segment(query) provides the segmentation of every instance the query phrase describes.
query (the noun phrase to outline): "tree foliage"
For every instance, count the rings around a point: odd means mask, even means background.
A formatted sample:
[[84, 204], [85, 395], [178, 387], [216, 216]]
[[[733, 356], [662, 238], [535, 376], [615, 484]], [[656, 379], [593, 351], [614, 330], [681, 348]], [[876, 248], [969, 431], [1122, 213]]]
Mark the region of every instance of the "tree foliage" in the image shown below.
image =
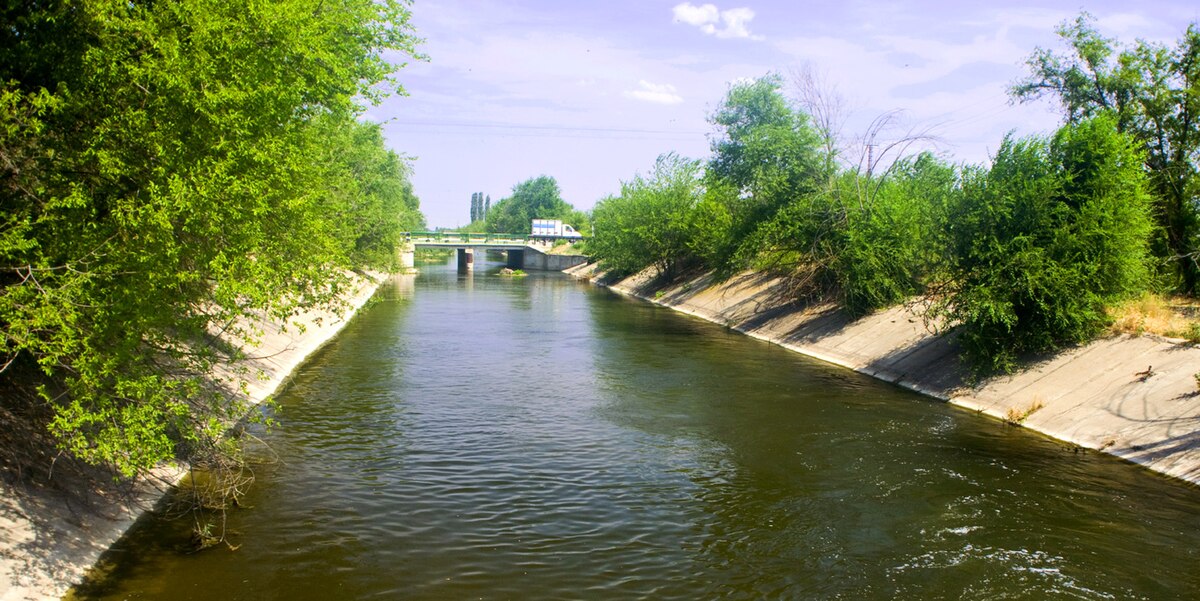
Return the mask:
[[1062, 127], [1051, 140], [1005, 138], [990, 170], [970, 169], [963, 183], [964, 192], [951, 205], [947, 223], [949, 246], [947, 292], [940, 310], [959, 326], [964, 351], [980, 371], [1009, 370], [1021, 354], [1050, 350], [1094, 337], [1106, 323], [1104, 305], [1141, 291], [1146, 284], [1148, 239], [1152, 224], [1142, 155], [1135, 141], [1118, 132], [1110, 116], [1100, 116]]
[[[787, 276], [793, 296], [836, 300], [850, 316], [859, 316], [927, 292], [935, 301], [935, 312], [959, 330], [966, 357], [981, 373], [1010, 368], [1021, 354], [1058, 348], [1096, 335], [1105, 324], [1104, 307], [1148, 286], [1148, 253], [1153, 211], [1148, 190], [1157, 189], [1153, 174], [1147, 179], [1143, 141], [1121, 130], [1118, 113], [1106, 110], [1085, 111], [1051, 138], [1005, 139], [992, 165], [959, 167], [926, 153], [867, 166], [839, 164], [832, 117], [823, 118], [818, 129], [780, 93], [778, 79], [770, 77], [732, 87], [714, 116], [713, 156], [699, 175], [697, 165], [670, 155], [661, 158], [652, 174], [623, 184], [621, 194], [601, 201], [594, 212], [597, 231], [592, 248], [608, 267], [622, 273], [652, 264], [669, 273], [673, 261], [693, 260], [725, 277], [748, 266]], [[887, 151], [905, 152], [914, 136], [886, 144]], [[1092, 43], [1094, 61], [1108, 56]], [[867, 143], [880, 131], [874, 124]], [[890, 113], [875, 121], [886, 125]]]
[[[781, 92], [782, 81], [776, 76], [767, 76], [751, 82], [734, 84], [710, 119], [717, 128], [712, 144], [712, 156], [707, 168], [705, 185], [708, 195], [704, 209], [711, 217], [710, 226], [699, 230], [710, 262], [717, 264], [726, 272], [738, 269], [751, 262], [762, 247], [762, 236], [757, 231], [762, 224], [770, 222], [780, 210], [794, 200], [824, 189], [831, 174], [820, 135], [811, 125], [806, 114], [793, 108]], [[727, 224], [728, 230], [715, 229], [715, 224]]]
[[1070, 49], [1065, 54], [1039, 48], [1027, 60], [1030, 75], [1012, 87], [1011, 94], [1022, 102], [1048, 96], [1058, 99], [1068, 123], [1077, 123], [1100, 114], [1111, 114], [1118, 130], [1134, 137], [1143, 146], [1158, 227], [1154, 250], [1163, 262], [1173, 266], [1174, 286], [1186, 293], [1195, 294], [1200, 286], [1200, 180], [1197, 176], [1200, 162], [1200, 30], [1194, 22], [1173, 47], [1142, 41], [1123, 49], [1114, 40], [1103, 37], [1093, 26], [1094, 19], [1086, 13], [1059, 27], [1058, 34]]
[[594, 257], [608, 269], [618, 273], [632, 273], [653, 264], [669, 275], [678, 262], [687, 260], [691, 254], [692, 232], [692, 213], [702, 197], [701, 177], [702, 171], [700, 162], [682, 158], [674, 154], [659, 156], [652, 172], [646, 176], [638, 175], [621, 185], [621, 194], [603, 199], [594, 207], [592, 220], [595, 233], [589, 247]]
[[224, 351], [211, 337], [219, 331], [249, 341], [257, 332], [236, 329], [239, 318], [262, 313], [284, 320], [303, 308], [332, 305], [347, 282], [345, 270], [388, 265], [399, 233], [422, 223], [402, 159], [384, 147], [378, 127], [358, 122], [363, 103], [389, 92], [394, 67], [382, 58], [386, 50], [417, 57], [406, 3], [394, 1], [338, 0], [316, 4], [295, 0], [253, 3], [200, 0], [185, 3], [91, 0], [4, 4], [0, 36], [0, 320], [0, 368], [0, 379], [7, 390], [38, 388], [49, 426], [67, 452], [130, 474], [172, 458], [202, 460], [216, 452], [227, 419], [242, 415], [243, 406], [215, 394], [200, 377]]
[[943, 257], [937, 245], [946, 205], [959, 193], [959, 170], [929, 153], [923, 153], [918, 156], [899, 160], [883, 175], [863, 178], [857, 171], [848, 173], [838, 180], [839, 195], [844, 199], [845, 221], [832, 228], [824, 238], [828, 240], [827, 259], [839, 299], [849, 314], [856, 316], [900, 303], [924, 290], [928, 277], [936, 271]]
[[579, 231], [583, 232], [588, 225], [587, 216], [563, 200], [557, 182], [554, 178], [544, 175], [526, 180], [513, 187], [512, 194], [491, 206], [486, 215], [486, 231], [495, 233], [528, 234], [531, 230], [532, 219], [560, 219], [572, 225]]
[[[698, 243], [693, 245], [708, 264], [726, 274], [749, 265], [780, 271], [791, 277], [795, 295], [836, 296], [853, 316], [899, 302], [922, 289], [921, 279], [931, 267], [930, 242], [937, 218], [935, 209], [956, 186], [955, 170], [929, 155], [897, 162], [878, 174], [862, 174], [857, 167], [838, 169], [836, 155], [839, 145], [830, 116], [819, 127], [781, 94], [779, 78], [771, 76], [732, 87], [712, 119], [718, 130], [705, 179], [707, 197], [698, 206], [694, 229]], [[814, 105], [811, 90], [805, 106]]]

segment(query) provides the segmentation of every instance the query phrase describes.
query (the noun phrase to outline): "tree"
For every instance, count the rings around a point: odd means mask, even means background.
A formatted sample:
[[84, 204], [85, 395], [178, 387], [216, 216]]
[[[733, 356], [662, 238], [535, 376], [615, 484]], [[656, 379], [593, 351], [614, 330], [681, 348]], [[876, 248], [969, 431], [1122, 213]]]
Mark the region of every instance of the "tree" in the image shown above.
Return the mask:
[[510, 196], [499, 201], [492, 209], [487, 219], [487, 231], [495, 233], [530, 233], [532, 219], [558, 219], [571, 220], [574, 209], [562, 199], [558, 184], [554, 178], [543, 175], [520, 183], [515, 186]]
[[491, 210], [491, 204], [490, 195], [486, 195], [483, 212], [481, 219], [486, 219]]
[[322, 178], [328, 188], [326, 206], [331, 225], [337, 223], [335, 235], [345, 246], [344, 251], [353, 265], [387, 268], [395, 258], [395, 250], [402, 232], [424, 228], [424, 218], [409, 178], [410, 168], [395, 152], [387, 149], [380, 127], [376, 124], [360, 122], [348, 123], [327, 123], [328, 132], [320, 137], [323, 143], [316, 148], [312, 160], [314, 164], [328, 166]]
[[1148, 237], [1152, 227], [1144, 159], [1138, 142], [1118, 131], [1112, 115], [1102, 114], [1062, 127], [1051, 140], [1004, 138], [990, 170], [975, 168], [964, 174], [963, 193], [953, 199], [947, 220], [947, 284], [939, 312], [959, 324], [960, 339], [967, 356], [980, 372], [1010, 369], [1022, 353], [1047, 351], [1089, 339], [1101, 331], [1106, 322], [1104, 305], [1142, 291], [1147, 279]]
[[1120, 49], [1114, 40], [1102, 37], [1093, 27], [1094, 17], [1084, 12], [1074, 22], [1062, 23], [1056, 32], [1071, 49], [1065, 54], [1039, 48], [1027, 59], [1030, 75], [1010, 88], [1014, 99], [1025, 102], [1048, 96], [1055, 97], [1061, 104], [1067, 123], [1075, 124], [1103, 113], [1112, 113], [1117, 129], [1134, 137], [1144, 147], [1158, 229], [1153, 252], [1173, 267], [1174, 286], [1184, 293], [1196, 294], [1200, 285], [1200, 178], [1196, 177], [1200, 158], [1200, 30], [1193, 22], [1173, 48], [1140, 40], [1132, 47]]
[[599, 202], [593, 211], [594, 236], [589, 247], [592, 253], [606, 268], [619, 273], [632, 273], [654, 263], [669, 276], [679, 262], [688, 260], [692, 244], [691, 233], [691, 213], [702, 197], [701, 164], [697, 161], [685, 159], [673, 154], [659, 156], [652, 173], [645, 177], [637, 175], [630, 181], [622, 183], [620, 195], [606, 198]]
[[705, 211], [720, 216], [713, 223], [729, 222], [729, 231], [704, 230], [711, 252], [708, 257], [709, 263], [726, 271], [738, 268], [751, 260], [762, 247], [763, 242], [757, 231], [761, 225], [770, 221], [789, 202], [821, 190], [828, 184], [832, 164], [824, 155], [822, 137], [811, 125], [806, 114], [792, 108], [780, 90], [782, 83], [777, 76], [767, 76], [753, 82], [734, 84], [709, 120], [718, 128], [711, 145], [713, 155], [706, 172], [706, 186], [709, 196], [709, 204]]
[[245, 414], [244, 396], [218, 396], [203, 378], [215, 360], [237, 354], [214, 341], [215, 331], [244, 343], [259, 335], [241, 319], [264, 314], [284, 322], [306, 307], [335, 307], [351, 270], [387, 266], [400, 229], [421, 221], [402, 160], [384, 147], [378, 127], [359, 123], [363, 105], [389, 92], [393, 67], [384, 54], [417, 56], [406, 2], [338, 0], [316, 4], [299, 0], [162, 2], [85, 0], [71, 3], [44, 2], [6, 3], [0, 14], [0, 205], [0, 415], [34, 415], [68, 456], [134, 475], [163, 461], [220, 462], [232, 450], [224, 428]]

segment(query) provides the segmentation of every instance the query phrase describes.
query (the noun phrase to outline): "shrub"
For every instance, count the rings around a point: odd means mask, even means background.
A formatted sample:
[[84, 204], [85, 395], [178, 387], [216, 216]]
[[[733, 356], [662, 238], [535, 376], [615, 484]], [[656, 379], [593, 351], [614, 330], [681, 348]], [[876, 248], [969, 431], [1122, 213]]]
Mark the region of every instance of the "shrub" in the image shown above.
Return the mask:
[[608, 269], [621, 273], [632, 273], [652, 264], [667, 272], [671, 271], [678, 261], [686, 259], [691, 245], [691, 213], [700, 199], [699, 162], [668, 154], [659, 157], [652, 173], [647, 176], [637, 175], [631, 181], [622, 183], [620, 195], [604, 199], [594, 208], [593, 219], [595, 234], [590, 243], [591, 253]]
[[937, 224], [943, 207], [957, 192], [957, 170], [925, 152], [914, 159], [899, 161], [881, 181], [857, 181], [857, 176], [843, 177], [842, 189], [854, 184], [856, 188], [873, 190], [859, 203], [849, 203], [845, 224], [832, 239], [837, 242], [831, 267], [841, 301], [848, 313], [855, 316], [900, 303], [923, 290], [924, 280], [941, 258], [934, 250]]
[[959, 324], [964, 352], [978, 372], [1011, 369], [1022, 353], [1046, 351], [1086, 340], [1101, 332], [1106, 324], [1105, 305], [1140, 292], [1147, 279], [1147, 251], [1151, 225], [1142, 158], [1133, 141], [1117, 131], [1111, 118], [1103, 116], [1061, 128], [1052, 139], [1005, 137], [990, 170], [972, 169], [964, 175], [963, 194], [951, 202], [945, 229], [947, 240], [947, 294], [939, 305], [940, 312]]
[[957, 170], [926, 153], [913, 159], [900, 161], [884, 176], [871, 178], [852, 171], [843, 173], [827, 190], [798, 197], [757, 228], [747, 246], [758, 250], [758, 267], [774, 268], [791, 273], [796, 294], [836, 298], [850, 315], [858, 316], [901, 302], [922, 290], [924, 280], [936, 261], [936, 225], [941, 208], [957, 188]]

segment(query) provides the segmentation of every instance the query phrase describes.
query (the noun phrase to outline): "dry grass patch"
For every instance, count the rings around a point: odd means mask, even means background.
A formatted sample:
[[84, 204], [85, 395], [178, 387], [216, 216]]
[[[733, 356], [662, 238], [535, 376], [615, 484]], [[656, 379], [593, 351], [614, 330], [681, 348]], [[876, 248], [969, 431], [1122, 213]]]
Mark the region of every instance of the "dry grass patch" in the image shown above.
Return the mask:
[[1012, 407], [1008, 409], [1005, 417], [1005, 421], [1014, 425], [1020, 425], [1031, 415], [1045, 406], [1043, 400], [1039, 397], [1035, 396], [1028, 406], [1023, 409]]
[[1156, 294], [1147, 294], [1137, 299], [1131, 300], [1109, 308], [1107, 312], [1112, 321], [1110, 328], [1113, 333], [1124, 333], [1136, 335], [1150, 334], [1187, 339], [1192, 342], [1200, 342], [1200, 308], [1195, 299], [1181, 297], [1168, 299]]

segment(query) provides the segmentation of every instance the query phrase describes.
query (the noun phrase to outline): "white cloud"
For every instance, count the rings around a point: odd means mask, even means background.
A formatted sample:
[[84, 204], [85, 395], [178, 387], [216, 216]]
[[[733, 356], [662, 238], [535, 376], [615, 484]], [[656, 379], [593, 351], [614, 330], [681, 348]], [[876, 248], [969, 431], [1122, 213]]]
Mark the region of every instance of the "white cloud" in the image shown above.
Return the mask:
[[706, 25], [711, 26], [719, 21], [720, 14], [716, 6], [712, 4], [707, 4], [700, 6], [695, 6], [687, 2], [674, 6], [673, 12], [676, 20], [693, 26], [702, 27]]
[[736, 8], [721, 12], [721, 19], [726, 25], [725, 29], [716, 31], [715, 35], [720, 38], [746, 38], [761, 39], [760, 37], [751, 35], [747, 27], [748, 22], [752, 20], [755, 15], [754, 11], [748, 8]]
[[[685, 2], [674, 6], [673, 13], [676, 21], [697, 27], [706, 34], [715, 36], [719, 38], [747, 38], [761, 41], [761, 36], [752, 35], [748, 28], [748, 23], [754, 18], [755, 13], [752, 9], [743, 7], [721, 11], [713, 4], [694, 5], [689, 2]], [[718, 29], [717, 24], [724, 24], [723, 29]]]
[[624, 93], [626, 97], [653, 103], [668, 105], [673, 105], [682, 103], [684, 99], [678, 94], [675, 86], [668, 84], [655, 84], [641, 79], [639, 82], [640, 89], [627, 91]]

